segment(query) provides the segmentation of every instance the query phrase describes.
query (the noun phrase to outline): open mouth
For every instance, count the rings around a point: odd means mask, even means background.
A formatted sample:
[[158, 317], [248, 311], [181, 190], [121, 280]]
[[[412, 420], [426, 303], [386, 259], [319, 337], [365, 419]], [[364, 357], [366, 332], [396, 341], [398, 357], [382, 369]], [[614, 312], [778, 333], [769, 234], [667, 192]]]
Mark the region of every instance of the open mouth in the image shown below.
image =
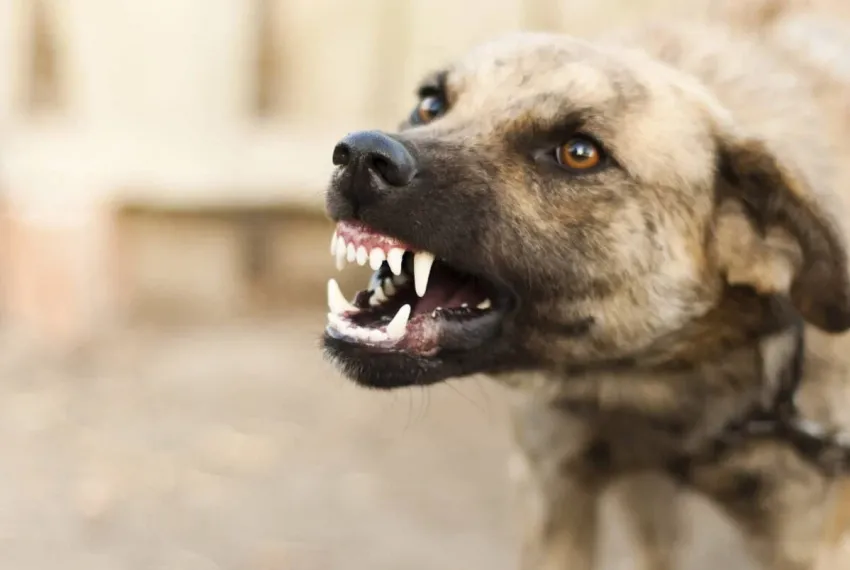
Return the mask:
[[325, 332], [332, 337], [380, 352], [403, 352], [430, 357], [442, 351], [463, 350], [479, 346], [494, 335], [506, 308], [507, 296], [487, 280], [458, 270], [435, 256], [392, 237], [381, 234], [358, 222], [345, 221], [338, 224], [331, 243], [331, 254], [335, 256], [338, 270], [344, 269], [347, 263], [368, 264], [374, 271], [367, 288], [358, 292], [351, 302], [345, 297], [334, 279], [328, 281], [328, 322]]

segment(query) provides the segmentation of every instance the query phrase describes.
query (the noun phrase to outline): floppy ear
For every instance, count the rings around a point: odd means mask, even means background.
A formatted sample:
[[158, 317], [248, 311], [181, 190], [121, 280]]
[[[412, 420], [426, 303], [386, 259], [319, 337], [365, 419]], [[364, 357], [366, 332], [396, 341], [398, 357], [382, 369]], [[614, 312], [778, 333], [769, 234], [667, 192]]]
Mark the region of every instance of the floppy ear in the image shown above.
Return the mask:
[[850, 328], [850, 282], [844, 236], [831, 215], [850, 215], [850, 212], [829, 212], [803, 178], [784, 165], [760, 141], [724, 139], [720, 142], [717, 186], [718, 212], [716, 231], [718, 259], [730, 283], [748, 285], [763, 293], [788, 295], [805, 320], [827, 332], [841, 332]]

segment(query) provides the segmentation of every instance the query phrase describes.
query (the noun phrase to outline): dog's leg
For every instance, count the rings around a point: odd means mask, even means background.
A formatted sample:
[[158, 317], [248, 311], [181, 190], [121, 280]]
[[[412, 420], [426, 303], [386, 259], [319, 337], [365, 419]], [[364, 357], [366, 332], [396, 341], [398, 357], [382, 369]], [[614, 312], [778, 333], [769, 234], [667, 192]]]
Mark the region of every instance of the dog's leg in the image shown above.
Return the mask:
[[821, 554], [822, 545], [820, 533], [823, 521], [823, 504], [815, 496], [812, 503], [798, 502], [796, 508], [791, 509], [777, 508], [775, 512], [758, 514], [753, 513], [745, 514], [738, 513], [737, 519], [745, 530], [747, 544], [756, 559], [764, 570], [816, 570]]
[[844, 476], [834, 484], [830, 499], [830, 509], [824, 535], [822, 554], [819, 561], [818, 570], [830, 570], [837, 569], [841, 570], [850, 568], [850, 477]]
[[624, 516], [633, 536], [638, 558], [635, 565], [638, 570], [672, 570], [677, 567], [675, 563], [677, 548], [681, 532], [681, 519], [678, 507], [679, 492], [675, 484], [658, 476], [644, 475], [625, 481], [617, 494], [624, 509]]
[[599, 490], [577, 478], [562, 476], [556, 481], [535, 481], [533, 476], [525, 482], [522, 496], [524, 511], [520, 569], [525, 570], [593, 570], [595, 566]]
[[831, 512], [830, 482], [817, 467], [799, 455], [789, 446], [781, 442], [759, 441], [725, 458], [722, 463], [701, 466], [692, 473], [692, 483], [697, 489], [715, 500], [737, 523], [754, 558], [764, 570], [815, 570], [818, 565]]
[[521, 570], [594, 570], [599, 502], [605, 476], [595, 467], [594, 454], [599, 448], [588, 443], [593, 441], [586, 425], [560, 410], [543, 405], [526, 407], [514, 416], [515, 435], [523, 454], [515, 460], [513, 471], [518, 484], [524, 513]]

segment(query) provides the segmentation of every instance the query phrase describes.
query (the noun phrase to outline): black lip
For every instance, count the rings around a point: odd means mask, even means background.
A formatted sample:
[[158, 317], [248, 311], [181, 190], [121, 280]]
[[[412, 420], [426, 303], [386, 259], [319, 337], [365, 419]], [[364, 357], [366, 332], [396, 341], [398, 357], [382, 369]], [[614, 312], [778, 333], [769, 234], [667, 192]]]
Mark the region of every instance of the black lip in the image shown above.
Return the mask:
[[377, 352], [359, 344], [336, 338], [325, 332], [322, 338], [322, 343], [325, 356], [339, 368], [345, 376], [361, 386], [380, 389], [400, 388], [418, 385], [423, 386], [437, 383], [452, 375], [451, 372], [445, 370], [445, 362], [439, 357], [427, 357], [401, 352]]
[[382, 390], [431, 385], [453, 378], [458, 378], [479, 373], [493, 373], [520, 368], [532, 368], [532, 363], [502, 334], [485, 344], [469, 351], [446, 351], [434, 356], [427, 357], [403, 352], [375, 352], [365, 346], [339, 339], [325, 333], [321, 340], [322, 348], [326, 357], [348, 378], [360, 386]]

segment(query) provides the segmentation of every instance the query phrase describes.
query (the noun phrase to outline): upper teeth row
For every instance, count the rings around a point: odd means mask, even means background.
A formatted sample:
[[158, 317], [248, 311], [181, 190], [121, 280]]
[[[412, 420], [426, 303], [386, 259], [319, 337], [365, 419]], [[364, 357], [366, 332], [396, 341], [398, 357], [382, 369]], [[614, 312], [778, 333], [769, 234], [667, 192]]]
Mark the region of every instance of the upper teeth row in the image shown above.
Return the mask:
[[[330, 248], [331, 254], [335, 255], [337, 269], [342, 270], [345, 266], [346, 262], [351, 263], [355, 262], [362, 267], [368, 262], [372, 270], [378, 270], [385, 260], [394, 275], [401, 275], [403, 256], [406, 250], [396, 247], [392, 247], [385, 250], [378, 247], [372, 248], [370, 252], [362, 245], [358, 247], [351, 243], [346, 243], [343, 237], [337, 236], [336, 231], [332, 238]], [[421, 251], [415, 253], [413, 263], [415, 291], [419, 297], [424, 296], [435, 257], [434, 255], [428, 252]]]

